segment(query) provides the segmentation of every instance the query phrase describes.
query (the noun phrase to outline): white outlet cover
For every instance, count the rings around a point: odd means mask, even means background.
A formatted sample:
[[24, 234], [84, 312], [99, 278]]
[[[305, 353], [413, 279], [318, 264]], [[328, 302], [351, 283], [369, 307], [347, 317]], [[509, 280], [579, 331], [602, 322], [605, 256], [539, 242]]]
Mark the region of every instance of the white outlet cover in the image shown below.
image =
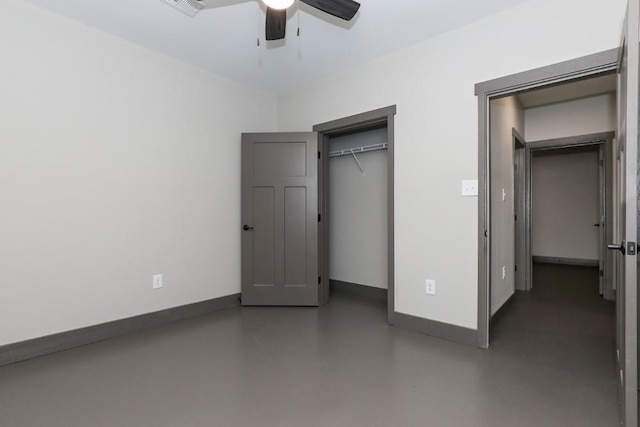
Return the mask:
[[436, 291], [436, 284], [435, 280], [427, 279], [426, 282], [425, 290], [426, 294], [431, 295], [435, 295]]
[[153, 289], [158, 289], [163, 287], [163, 278], [162, 274], [155, 274], [157, 275], [153, 275], [152, 282]]
[[465, 197], [474, 196], [478, 196], [478, 180], [466, 180], [462, 181], [462, 196], [467, 196]]

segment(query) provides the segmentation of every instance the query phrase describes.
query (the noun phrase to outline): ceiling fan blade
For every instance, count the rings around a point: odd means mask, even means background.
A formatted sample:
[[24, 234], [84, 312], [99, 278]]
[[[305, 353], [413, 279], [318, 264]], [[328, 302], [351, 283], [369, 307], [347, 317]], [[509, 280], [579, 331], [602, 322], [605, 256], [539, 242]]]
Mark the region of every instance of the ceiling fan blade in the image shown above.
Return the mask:
[[356, 14], [361, 4], [351, 0], [299, 0], [308, 5], [327, 13], [347, 21], [350, 21]]
[[286, 28], [286, 22], [287, 18], [286, 9], [279, 10], [268, 7], [266, 13], [266, 40], [277, 40], [285, 38]]

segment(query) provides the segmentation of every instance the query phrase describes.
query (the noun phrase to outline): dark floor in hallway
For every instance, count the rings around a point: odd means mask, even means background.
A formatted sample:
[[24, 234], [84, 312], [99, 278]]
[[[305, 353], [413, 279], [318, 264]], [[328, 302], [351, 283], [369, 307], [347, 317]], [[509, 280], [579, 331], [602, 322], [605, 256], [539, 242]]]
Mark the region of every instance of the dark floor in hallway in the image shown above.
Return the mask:
[[347, 295], [335, 295], [330, 304], [322, 308], [236, 308], [1, 368], [0, 373], [0, 426], [4, 427], [235, 426], [355, 427], [362, 426], [492, 426], [580, 426], [617, 427], [613, 350], [613, 307], [599, 298], [588, 269], [536, 266], [534, 292], [517, 295], [506, 313], [493, 329], [492, 349], [485, 351], [397, 329], [385, 324], [385, 307], [377, 302]]
[[[535, 404], [540, 410], [540, 425], [555, 425], [555, 421], [545, 417], [553, 411], [549, 408], [561, 404], [573, 409], [575, 413], [575, 421], [567, 421], [569, 425], [581, 425], [578, 421], [588, 413], [592, 420], [584, 419], [582, 425], [617, 425], [617, 411], [615, 365], [615, 303], [603, 299], [598, 293], [598, 269], [594, 267], [571, 266], [535, 263], [533, 271], [533, 290], [529, 292], [516, 292], [503, 316], [491, 329], [491, 356], [503, 360], [503, 365], [516, 378], [524, 373], [528, 378], [522, 385], [531, 388], [528, 393], [536, 393]], [[542, 378], [538, 382], [533, 377], [543, 373]], [[583, 407], [589, 401], [589, 410]]]

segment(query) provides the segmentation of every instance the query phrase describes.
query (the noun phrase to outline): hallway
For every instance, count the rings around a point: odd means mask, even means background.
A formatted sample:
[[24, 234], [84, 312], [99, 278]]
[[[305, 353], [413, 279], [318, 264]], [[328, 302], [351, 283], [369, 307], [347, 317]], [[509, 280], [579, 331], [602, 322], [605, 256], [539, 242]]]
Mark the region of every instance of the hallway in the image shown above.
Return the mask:
[[517, 292], [502, 316], [492, 328], [490, 353], [494, 364], [499, 357], [508, 373], [519, 377], [534, 395], [542, 418], [547, 412], [546, 407], [561, 404], [575, 407], [576, 417], [581, 417], [579, 405], [589, 402], [589, 409], [595, 417], [601, 417], [601, 426], [617, 424], [609, 421], [617, 412], [615, 370], [615, 302], [603, 300], [598, 294], [598, 268], [535, 263], [533, 271], [533, 290], [529, 293]]

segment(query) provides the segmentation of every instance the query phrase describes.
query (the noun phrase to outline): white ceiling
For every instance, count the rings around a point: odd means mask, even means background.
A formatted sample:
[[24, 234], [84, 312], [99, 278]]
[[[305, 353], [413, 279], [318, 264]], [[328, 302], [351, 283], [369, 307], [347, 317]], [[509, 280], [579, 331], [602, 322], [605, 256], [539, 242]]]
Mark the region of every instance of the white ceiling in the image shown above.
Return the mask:
[[[264, 42], [264, 10], [259, 0], [206, 0], [207, 8], [192, 19], [158, 0], [27, 0], [32, 3], [130, 41], [211, 71], [217, 74], [269, 92], [279, 93], [367, 61], [485, 17], [529, 0], [360, 0], [362, 7], [350, 24], [318, 11], [304, 4], [296, 4], [289, 9], [288, 32], [284, 42]], [[296, 37], [298, 17], [301, 25], [301, 37]], [[258, 35], [261, 40], [261, 47], [256, 47]]]

